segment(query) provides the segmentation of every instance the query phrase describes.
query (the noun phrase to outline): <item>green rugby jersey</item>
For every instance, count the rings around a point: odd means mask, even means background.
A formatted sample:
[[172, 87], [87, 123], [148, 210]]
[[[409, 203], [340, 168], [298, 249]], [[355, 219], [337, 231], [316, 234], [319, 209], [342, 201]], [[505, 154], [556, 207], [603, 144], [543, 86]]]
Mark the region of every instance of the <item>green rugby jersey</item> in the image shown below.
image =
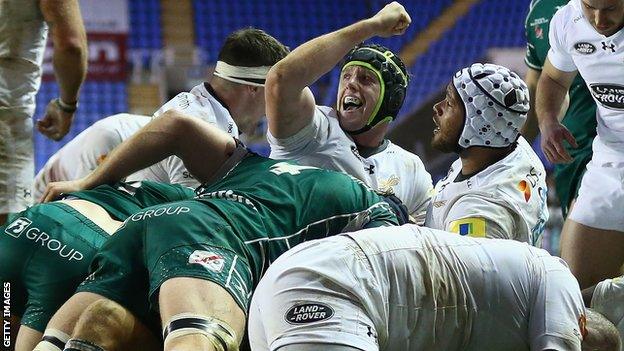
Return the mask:
[[69, 198], [73, 197], [92, 202], [102, 207], [115, 219], [123, 221], [134, 213], [144, 208], [164, 203], [189, 199], [194, 196], [194, 191], [190, 188], [177, 184], [169, 184], [150, 181], [141, 181], [137, 182], [117, 182], [113, 184], [108, 184], [102, 185], [90, 190], [86, 190], [65, 194]]
[[[222, 214], [238, 237], [244, 244], [256, 283], [264, 268], [284, 252], [301, 242], [320, 238], [346, 231], [381, 225], [398, 225], [398, 219], [388, 203], [360, 180], [343, 173], [250, 155], [242, 161], [222, 179], [207, 185], [203, 185], [197, 189], [197, 199]], [[241, 211], [241, 204], [247, 209]]]
[[[566, 145], [566, 149], [573, 157], [578, 154], [590, 149], [593, 139], [596, 135], [596, 105], [581, 76], [577, 75], [572, 84], [569, 91], [570, 104], [562, 122], [570, 131], [576, 139], [579, 148], [574, 149]], [[567, 4], [568, 0], [533, 0], [530, 5], [530, 9], [525, 22], [525, 28], [527, 40], [527, 50], [524, 62], [533, 69], [541, 71], [550, 48], [548, 37], [550, 21], [557, 10]]]
[[[90, 261], [99, 248], [109, 239], [110, 235], [100, 228], [88, 218], [63, 202], [51, 202], [33, 206], [21, 212], [12, 215], [5, 226], [0, 226], [0, 282], [10, 284], [15, 298], [11, 313], [21, 317], [21, 324], [42, 332], [52, 315], [74, 292], [79, 283], [86, 277]], [[68, 194], [69, 198], [77, 198], [87, 200], [103, 207], [116, 219], [125, 220], [133, 213], [149, 206], [192, 198], [194, 193], [191, 189], [178, 185], [163, 184], [152, 182], [136, 182], [131, 184], [121, 183], [99, 186], [94, 189]]]

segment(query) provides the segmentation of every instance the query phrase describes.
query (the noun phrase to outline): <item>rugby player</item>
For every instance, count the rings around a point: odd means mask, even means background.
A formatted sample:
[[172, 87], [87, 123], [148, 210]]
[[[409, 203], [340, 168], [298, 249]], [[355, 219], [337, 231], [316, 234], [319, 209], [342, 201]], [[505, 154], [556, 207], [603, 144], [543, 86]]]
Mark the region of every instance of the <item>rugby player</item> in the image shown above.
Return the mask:
[[345, 351], [410, 350], [512, 351], [521, 350], [619, 350], [618, 330], [600, 314], [585, 309], [578, 284], [563, 261], [540, 249], [516, 241], [464, 237], [433, 229], [408, 224], [398, 227], [370, 229], [301, 244], [278, 258], [265, 274], [254, 294], [250, 309], [249, 336], [252, 350], [306, 351], [311, 350]]
[[34, 168], [33, 125], [32, 117], [35, 111], [35, 96], [41, 83], [41, 69], [48, 32], [54, 45], [52, 60], [52, 64], [59, 88], [59, 96], [48, 103], [45, 116], [36, 122], [37, 130], [50, 139], [59, 140], [69, 132], [78, 103], [78, 93], [87, 72], [87, 39], [77, 0], [8, 0], [3, 2], [0, 14], [0, 82], [0, 173], [0, 225], [4, 224], [8, 213], [22, 211], [33, 202], [32, 192]]
[[[180, 93], [154, 113], [154, 117], [162, 116], [164, 112], [173, 109], [201, 119], [215, 125], [237, 139], [241, 133], [248, 133], [254, 130], [261, 117], [265, 115], [264, 83], [269, 68], [288, 54], [288, 49], [276, 39], [260, 29], [246, 28], [231, 33], [226, 39], [219, 53], [212, 79], [196, 86], [189, 92]], [[187, 170], [180, 159], [176, 157], [170, 157], [130, 176], [127, 180], [141, 180], [145, 179], [168, 183], [182, 184], [194, 188], [200, 185], [192, 173]]]
[[[11, 215], [5, 226], [0, 227], [0, 282], [10, 284], [11, 296], [11, 314], [20, 318], [20, 326], [15, 345], [15, 350], [31, 350], [38, 343], [51, 316], [74, 292], [79, 283], [87, 276], [88, 267], [94, 254], [128, 217], [143, 208], [158, 204], [192, 198], [193, 190], [182, 186], [161, 184], [152, 182], [120, 183], [105, 185], [89, 190], [67, 194], [64, 200], [35, 205], [19, 213]], [[69, 337], [54, 331], [45, 331], [51, 342], [64, 343]]]
[[538, 82], [536, 101], [536, 111], [542, 136], [542, 149], [551, 162], [569, 162], [573, 160], [563, 146], [565, 141], [575, 146], [575, 138], [557, 119], [561, 104], [577, 74], [582, 76], [597, 106], [597, 134], [592, 145], [593, 153], [582, 180], [577, 199], [564, 224], [561, 236], [561, 255], [579, 281], [581, 288], [589, 287], [604, 279], [620, 275], [620, 268], [624, 262], [624, 217], [621, 212], [624, 201], [624, 189], [622, 181], [624, 176], [624, 76], [621, 72], [624, 59], [624, 0], [573, 0], [558, 10], [551, 20], [549, 36], [550, 48]]
[[[592, 153], [591, 145], [596, 133], [596, 105], [586, 85], [581, 76], [577, 74], [572, 83], [568, 92], [568, 97], [562, 106], [563, 114], [559, 118], [561, 122], [570, 132], [575, 140], [576, 148], [564, 143], [564, 147], [573, 161], [567, 163], [556, 163], [554, 166], [555, 192], [560, 201], [563, 217], [566, 217], [577, 196], [586, 165], [590, 161]], [[551, 19], [557, 10], [567, 4], [570, 0], [532, 0], [525, 24], [527, 43], [527, 52], [525, 58], [525, 62], [528, 68], [525, 78], [532, 100], [531, 108], [525, 126], [533, 123], [537, 129], [537, 118], [535, 114], [535, 94], [539, 78], [550, 47], [548, 40]]]
[[[343, 171], [364, 181], [375, 189], [390, 190], [405, 203], [415, 220], [422, 223], [432, 190], [432, 180], [419, 157], [390, 142], [386, 137], [390, 122], [396, 118], [404, 101], [409, 79], [406, 69], [400, 58], [382, 45], [358, 45], [363, 41], [376, 36], [386, 37], [403, 34], [411, 22], [409, 15], [400, 3], [394, 2], [387, 5], [374, 16], [302, 44], [286, 57], [271, 68], [267, 77], [266, 94], [268, 129], [267, 138], [271, 147], [270, 158], [296, 160], [302, 164]], [[333, 68], [343, 59], [336, 109], [316, 105], [315, 98], [308, 87]]]
[[150, 121], [149, 116], [120, 113], [102, 119], [90, 126], [79, 134], [51, 156], [35, 177], [33, 195], [36, 200], [40, 200], [48, 183], [81, 178], [92, 172], [111, 150]]
[[529, 94], [526, 84], [515, 74], [503, 66], [476, 63], [457, 72], [446, 88], [446, 97], [434, 106], [434, 121], [436, 125], [431, 145], [442, 152], [459, 154], [459, 158], [451, 166], [446, 177], [437, 183], [425, 224], [427, 227], [478, 237], [512, 239], [537, 245], [548, 216], [546, 198], [547, 188], [545, 179], [546, 173], [541, 162], [519, 131], [525, 121], [529, 106]]
[[[155, 119], [116, 149], [92, 174], [81, 180], [49, 185], [46, 199], [68, 189], [83, 189], [117, 179], [173, 154], [181, 158], [189, 170], [204, 183], [197, 191], [197, 199], [150, 208], [129, 218], [113, 238], [100, 251], [92, 263], [93, 272], [78, 289], [77, 293], [57, 312], [48, 327], [72, 333], [66, 322], [79, 324], [66, 348], [98, 350], [114, 347], [124, 348], [125, 339], [111, 337], [108, 331], [116, 325], [107, 316], [113, 315], [125, 320], [134, 319], [123, 308], [127, 309], [145, 325], [162, 327], [165, 350], [236, 350], [243, 336], [248, 303], [254, 288], [267, 266], [285, 251], [303, 241], [335, 234], [353, 228], [398, 224], [398, 220], [391, 206], [362, 182], [347, 174], [265, 158], [250, 153], [226, 133], [203, 121], [172, 110], [163, 118]], [[97, 303], [81, 317], [84, 304], [89, 301]], [[173, 213], [163, 210], [172, 206], [186, 209]], [[105, 298], [112, 301], [96, 301]]]

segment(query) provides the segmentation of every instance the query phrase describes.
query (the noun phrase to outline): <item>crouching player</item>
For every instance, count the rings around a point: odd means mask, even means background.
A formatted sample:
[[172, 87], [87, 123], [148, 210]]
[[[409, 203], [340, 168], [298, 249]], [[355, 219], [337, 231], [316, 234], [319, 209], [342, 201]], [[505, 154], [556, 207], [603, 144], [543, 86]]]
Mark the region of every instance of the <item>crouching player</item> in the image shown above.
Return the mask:
[[[64, 333], [73, 333], [66, 349], [79, 350], [125, 349], [124, 340], [111, 337], [110, 330], [120, 324], [105, 316], [118, 315], [122, 319], [134, 319], [124, 309], [129, 310], [148, 326], [162, 327], [165, 350], [237, 350], [244, 332], [249, 299], [264, 270], [283, 252], [303, 241], [324, 237], [357, 228], [399, 224], [390, 204], [360, 181], [346, 174], [261, 157], [250, 153], [230, 136], [201, 120], [170, 111], [170, 117], [153, 120], [132, 138], [122, 144], [89, 176], [79, 181], [50, 185], [47, 197], [67, 188], [87, 188], [123, 176], [173, 154], [181, 158], [195, 177], [203, 181], [195, 199], [150, 208], [129, 218], [115, 236], [104, 245], [93, 261], [91, 275], [80, 286], [77, 293], [59, 311], [49, 323], [56, 329], [64, 327]], [[88, 300], [96, 303], [84, 311], [81, 304]], [[62, 321], [73, 321], [76, 328], [68, 328]], [[172, 207], [185, 209], [169, 213], [163, 209]]]
[[[94, 189], [67, 194], [63, 200], [33, 206], [10, 217], [6, 225], [0, 228], [0, 281], [10, 284], [12, 298], [11, 313], [20, 318], [21, 327], [16, 340], [16, 350], [32, 350], [40, 339], [51, 316], [74, 292], [79, 283], [87, 276], [88, 266], [97, 250], [121, 225], [129, 216], [145, 207], [193, 197], [193, 190], [182, 186], [162, 184], [151, 182], [135, 182], [100, 186]], [[69, 336], [50, 330], [48, 341], [54, 343], [64, 343]]]

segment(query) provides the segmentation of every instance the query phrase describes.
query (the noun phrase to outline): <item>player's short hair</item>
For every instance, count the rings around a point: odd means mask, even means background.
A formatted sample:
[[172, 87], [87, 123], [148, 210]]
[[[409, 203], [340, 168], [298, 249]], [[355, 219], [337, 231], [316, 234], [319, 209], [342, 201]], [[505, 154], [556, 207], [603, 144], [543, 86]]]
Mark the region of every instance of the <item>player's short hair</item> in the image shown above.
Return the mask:
[[620, 350], [620, 339], [618, 330], [615, 325], [602, 315], [593, 309], [587, 308], [586, 311], [586, 319], [588, 335], [583, 339], [582, 350], [594, 350], [598, 349], [603, 350]]
[[269, 66], [273, 65], [285, 57], [289, 52], [289, 48], [264, 31], [256, 28], [249, 27], [235, 31], [227, 37], [218, 55], [218, 60], [234, 66], [250, 67]]

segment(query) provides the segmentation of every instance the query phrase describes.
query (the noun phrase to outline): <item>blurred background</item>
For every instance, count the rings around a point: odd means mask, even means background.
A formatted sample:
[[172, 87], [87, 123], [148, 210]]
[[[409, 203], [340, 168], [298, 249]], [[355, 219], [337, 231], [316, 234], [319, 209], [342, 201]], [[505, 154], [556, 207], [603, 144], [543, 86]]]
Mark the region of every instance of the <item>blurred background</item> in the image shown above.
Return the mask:
[[[50, 156], [81, 131], [103, 117], [122, 112], [150, 115], [165, 101], [179, 92], [188, 90], [210, 77], [219, 49], [227, 34], [237, 29], [250, 26], [265, 30], [293, 49], [307, 40], [373, 15], [388, 2], [377, 0], [80, 0], [81, 9], [88, 33], [89, 53], [89, 76], [80, 93], [80, 105], [71, 132], [60, 142], [53, 142], [35, 132], [36, 166], [37, 172]], [[432, 105], [442, 98], [444, 88], [456, 71], [475, 62], [491, 62], [507, 66], [523, 77], [526, 70], [524, 59], [526, 41], [524, 22], [531, 0], [403, 0], [403, 4], [412, 17], [412, 24], [405, 35], [386, 39], [376, 38], [372, 40], [398, 52], [408, 68], [411, 78], [406, 101], [388, 137], [395, 143], [418, 154], [435, 180], [444, 176], [455, 155], [443, 155], [431, 150], [430, 140], [434, 126], [432, 120]], [[50, 56], [46, 55], [43, 82], [37, 98], [37, 111], [34, 118], [40, 118], [48, 100], [58, 96], [58, 89], [53, 80]], [[553, 206], [544, 239], [544, 247], [556, 254], [562, 218], [551, 186], [549, 193]], [[334, 105], [338, 86], [338, 70], [334, 69], [313, 86], [319, 104]], [[268, 146], [264, 139], [265, 125], [260, 124], [255, 134], [245, 141], [258, 153], [268, 154]]]

